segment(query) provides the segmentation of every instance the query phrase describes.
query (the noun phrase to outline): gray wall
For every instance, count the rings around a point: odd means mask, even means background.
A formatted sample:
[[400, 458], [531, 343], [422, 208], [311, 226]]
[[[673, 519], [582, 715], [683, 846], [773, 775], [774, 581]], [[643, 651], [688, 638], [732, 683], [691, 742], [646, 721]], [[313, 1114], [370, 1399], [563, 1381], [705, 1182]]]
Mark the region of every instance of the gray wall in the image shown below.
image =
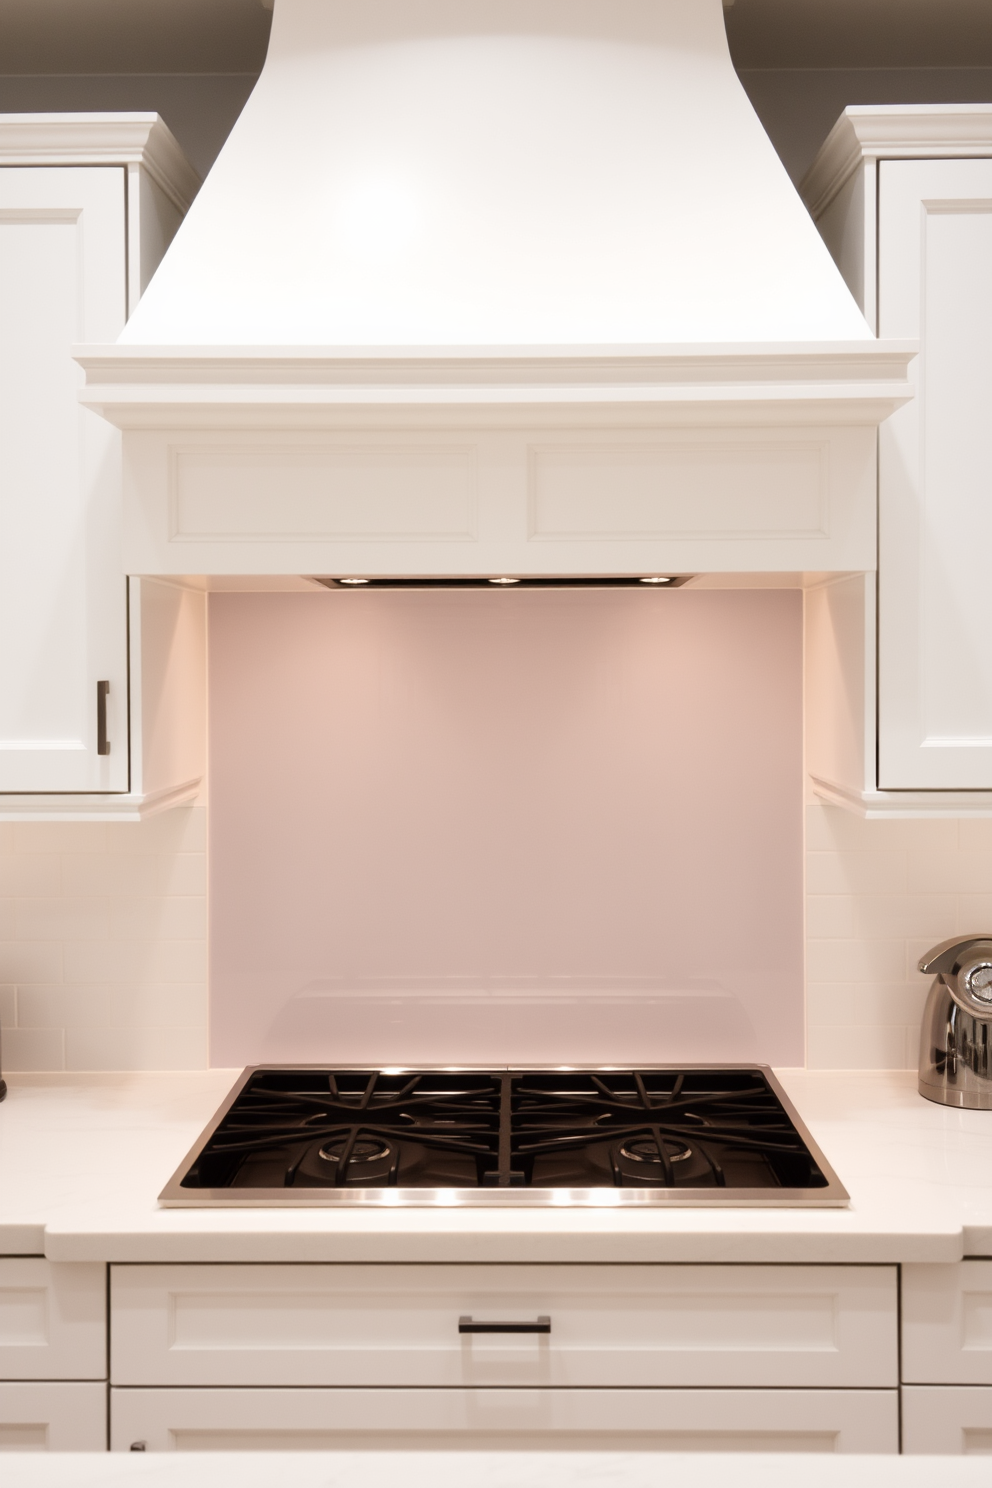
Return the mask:
[[[742, 69], [739, 74], [752, 102], [793, 180], [798, 184], [840, 112], [850, 104], [992, 102], [992, 67], [824, 69]], [[191, 73], [185, 74], [34, 75], [0, 76], [0, 112], [135, 110], [160, 112], [201, 176], [209, 170], [254, 85], [255, 73]]]
[[0, 112], [153, 111], [161, 114], [201, 177], [207, 173], [255, 84], [256, 74], [229, 73], [199, 74], [19, 75], [0, 76]]
[[739, 74], [752, 103], [794, 182], [799, 183], [840, 113], [849, 105], [935, 103], [992, 103], [992, 67], [947, 68], [821, 69], [742, 69]]

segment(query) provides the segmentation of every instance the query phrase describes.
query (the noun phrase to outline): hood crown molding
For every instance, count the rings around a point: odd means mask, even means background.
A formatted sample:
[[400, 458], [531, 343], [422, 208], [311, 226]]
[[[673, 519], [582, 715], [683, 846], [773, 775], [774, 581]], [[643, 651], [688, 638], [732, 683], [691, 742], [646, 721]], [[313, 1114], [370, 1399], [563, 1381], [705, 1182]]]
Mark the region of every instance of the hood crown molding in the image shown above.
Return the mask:
[[550, 421], [721, 424], [795, 422], [876, 424], [912, 396], [906, 368], [917, 350], [914, 343], [872, 341], [813, 345], [597, 348], [406, 349], [394, 352], [311, 348], [79, 347], [75, 353], [88, 378], [81, 400], [122, 429], [185, 427], [319, 428], [361, 422], [364, 427], [416, 420], [535, 427]]

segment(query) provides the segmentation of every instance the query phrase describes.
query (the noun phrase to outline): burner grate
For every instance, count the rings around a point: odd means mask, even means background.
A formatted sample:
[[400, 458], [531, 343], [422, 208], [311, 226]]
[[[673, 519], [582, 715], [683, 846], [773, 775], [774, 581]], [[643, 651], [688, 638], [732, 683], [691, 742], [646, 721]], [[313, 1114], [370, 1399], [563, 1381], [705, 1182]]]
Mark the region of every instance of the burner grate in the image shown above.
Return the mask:
[[339, 1195], [371, 1189], [496, 1191], [510, 1197], [524, 1190], [720, 1191], [769, 1190], [816, 1192], [831, 1182], [760, 1066], [743, 1069], [492, 1071], [251, 1070], [179, 1183], [181, 1193], [334, 1190]]

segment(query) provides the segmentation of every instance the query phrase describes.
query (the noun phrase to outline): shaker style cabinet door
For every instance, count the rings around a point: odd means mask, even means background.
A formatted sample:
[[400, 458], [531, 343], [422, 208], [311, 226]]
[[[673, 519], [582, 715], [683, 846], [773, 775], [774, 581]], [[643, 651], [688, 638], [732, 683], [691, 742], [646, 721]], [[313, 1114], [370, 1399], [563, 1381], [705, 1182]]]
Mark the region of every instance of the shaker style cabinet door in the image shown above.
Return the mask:
[[391, 1450], [399, 1452], [457, 1450], [666, 1451], [897, 1453], [899, 1438], [896, 1390], [636, 1389], [268, 1389], [112, 1388], [110, 1441], [111, 1451]]
[[[0, 792], [128, 791], [126, 582], [120, 556], [120, 457], [118, 432], [76, 401], [83, 374], [70, 355], [75, 342], [114, 342], [126, 318], [125, 170], [111, 167], [0, 168]], [[105, 734], [110, 752], [98, 752], [98, 734]], [[97, 690], [100, 683], [110, 684], [103, 703]]]
[[[67, 1452], [105, 1452], [107, 1448], [107, 1386], [103, 1383], [0, 1383], [0, 1452], [62, 1451]], [[0, 1481], [4, 1475], [0, 1466]]]
[[905, 1386], [902, 1391], [902, 1450], [905, 1454], [950, 1455], [992, 1455], [992, 1387]]
[[987, 596], [992, 550], [992, 198], [992, 159], [884, 161], [879, 165], [879, 273], [878, 336], [919, 339], [922, 351], [910, 370], [916, 381], [916, 397], [880, 427], [878, 784], [880, 789], [992, 789], [992, 633]]
[[[127, 1386], [285, 1386], [582, 1387], [689, 1386], [894, 1388], [898, 1383], [896, 1274], [895, 1267], [523, 1265], [114, 1265], [111, 1269], [112, 1383]], [[545, 1323], [547, 1331], [503, 1333], [495, 1329], [513, 1320]]]
[[100, 1263], [54, 1263], [40, 1257], [0, 1257], [0, 1380], [105, 1380], [107, 1372], [106, 1268]]
[[968, 1259], [956, 1264], [909, 1264], [902, 1266], [902, 1380], [907, 1383], [931, 1385], [971, 1385], [992, 1386], [992, 1260]]

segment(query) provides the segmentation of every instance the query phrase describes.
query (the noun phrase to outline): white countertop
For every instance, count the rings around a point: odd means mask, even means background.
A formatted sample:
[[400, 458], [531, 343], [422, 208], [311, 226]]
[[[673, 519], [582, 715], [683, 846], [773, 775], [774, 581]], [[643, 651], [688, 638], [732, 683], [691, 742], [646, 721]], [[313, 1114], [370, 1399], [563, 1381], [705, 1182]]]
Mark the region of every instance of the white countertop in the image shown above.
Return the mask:
[[848, 1209], [681, 1208], [649, 1210], [488, 1208], [318, 1209], [159, 1209], [157, 1195], [230, 1089], [238, 1071], [214, 1070], [188, 1073], [9, 1076], [9, 1097], [0, 1106], [0, 1254], [43, 1254], [60, 1261], [222, 1261], [837, 1262], [955, 1261], [963, 1255], [992, 1255], [992, 1112], [964, 1112], [936, 1106], [917, 1096], [915, 1074], [779, 1071], [779, 1078], [853, 1199]]
[[270, 1488], [274, 1481], [292, 1483], [293, 1488], [395, 1488], [400, 1480], [405, 1488], [563, 1488], [656, 1488], [665, 1483], [691, 1483], [694, 1488], [755, 1488], [815, 1488], [931, 1488], [937, 1478], [949, 1488], [984, 1488], [988, 1481], [988, 1459], [977, 1457], [810, 1455], [610, 1453], [590, 1452], [452, 1452], [202, 1453], [116, 1454], [22, 1453], [3, 1455], [4, 1488], [215, 1488], [218, 1483], [244, 1488]]

